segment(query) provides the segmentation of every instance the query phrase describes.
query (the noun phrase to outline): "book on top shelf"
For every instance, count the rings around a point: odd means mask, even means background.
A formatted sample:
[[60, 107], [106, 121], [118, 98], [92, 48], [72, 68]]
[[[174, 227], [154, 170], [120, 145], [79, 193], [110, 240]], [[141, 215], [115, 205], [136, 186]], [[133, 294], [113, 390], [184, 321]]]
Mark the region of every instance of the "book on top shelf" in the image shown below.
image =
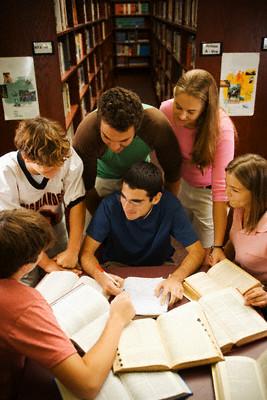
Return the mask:
[[246, 356], [227, 356], [224, 361], [219, 362], [212, 366], [212, 376], [216, 400], [267, 400], [267, 351], [266, 349], [257, 360]]
[[[95, 400], [157, 400], [186, 399], [193, 394], [182, 378], [176, 373], [168, 371], [163, 372], [153, 372], [125, 373], [117, 376], [110, 372], [99, 393], [95, 398]], [[80, 400], [72, 394], [58, 381], [56, 381], [63, 400]]]
[[124, 330], [120, 338], [116, 357], [113, 366], [114, 373], [136, 371], [149, 371], [174, 370], [212, 363], [223, 359], [223, 356], [218, 346], [205, 316], [197, 302], [191, 302], [176, 308], [166, 313], [161, 315], [155, 320], [151, 318], [133, 320]]
[[185, 278], [183, 285], [186, 297], [195, 300], [208, 293], [227, 287], [233, 287], [238, 289], [243, 294], [250, 289], [261, 285], [260, 281], [229, 260], [225, 259], [212, 266], [207, 272], [199, 272]]

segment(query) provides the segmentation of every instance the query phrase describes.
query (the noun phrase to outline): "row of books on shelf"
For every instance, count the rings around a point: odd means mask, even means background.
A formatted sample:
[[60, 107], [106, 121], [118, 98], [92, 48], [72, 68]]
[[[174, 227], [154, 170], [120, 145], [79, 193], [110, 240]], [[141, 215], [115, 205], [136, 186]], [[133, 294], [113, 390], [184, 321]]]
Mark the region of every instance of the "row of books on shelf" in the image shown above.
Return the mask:
[[135, 41], [141, 42], [141, 41], [145, 42], [149, 40], [149, 31], [143, 30], [130, 30], [128, 31], [116, 31], [115, 34], [115, 41], [120, 42], [137, 42]]
[[119, 67], [147, 67], [150, 65], [147, 57], [139, 56], [134, 56], [130, 57], [126, 56], [116, 56], [116, 66]]
[[[248, 400], [256, 398], [262, 400], [266, 399], [267, 351], [257, 361], [246, 358], [223, 356], [235, 346], [240, 346], [267, 337], [267, 323], [260, 314], [250, 306], [244, 305], [243, 292], [260, 285], [259, 281], [228, 260], [224, 260], [211, 268], [208, 273], [199, 272], [187, 278], [184, 283], [186, 294], [192, 301], [161, 314], [155, 319], [149, 317], [131, 321], [122, 333], [113, 365], [112, 378], [128, 372], [140, 373], [151, 371], [175, 371], [196, 366], [212, 364], [216, 399], [228, 399], [226, 391], [230, 383], [232, 388], [236, 379], [246, 375], [242, 383], [247, 388], [238, 393], [240, 398]], [[40, 283], [37, 288], [51, 304], [55, 316], [62, 329], [82, 351], [86, 352], [95, 344], [103, 330], [109, 315], [110, 305], [96, 281], [86, 276], [79, 278], [73, 273], [66, 270], [65, 275], [74, 276], [68, 282], [68, 286], [64, 287], [64, 274], [58, 286], [58, 271], [48, 275], [46, 281]], [[65, 288], [62, 293], [55, 295], [54, 290]], [[81, 317], [77, 319], [77, 309]], [[235, 371], [229, 372], [235, 365]], [[88, 297], [94, 300], [88, 302]]]
[[137, 56], [135, 55], [142, 56], [149, 56], [150, 54], [150, 45], [148, 44], [142, 44], [136, 43], [138, 44], [129, 44], [131, 45], [125, 44], [117, 44], [116, 47], [116, 55], [118, 56], [122, 55], [121, 56], [125, 55], [128, 56]]
[[167, 0], [163, 1], [153, 1], [153, 7], [152, 11], [153, 15], [169, 21], [180, 25], [184, 25], [195, 29], [197, 26], [197, 20], [198, 0]]
[[[105, 24], [104, 22], [91, 27], [90, 29], [86, 29], [81, 32], [77, 32], [65, 35], [64, 37], [60, 37], [58, 44], [58, 50], [61, 76], [73, 65], [75, 65], [81, 61], [85, 55], [88, 55], [92, 49], [96, 46], [96, 44], [105, 39], [106, 35]], [[75, 48], [75, 59], [72, 58], [71, 47], [71, 41], [74, 40]]]
[[54, 6], [56, 22], [56, 31], [59, 33], [68, 29], [83, 23], [86, 23], [105, 18], [105, 19], [109, 18], [110, 14], [110, 2], [106, 1], [99, 1], [77, 0], [73, 0], [69, 1], [65, 0], [54, 0]]
[[115, 28], [124, 28], [122, 29], [129, 28], [135, 28], [137, 29], [146, 27], [146, 22], [144, 17], [132, 17], [126, 18], [120, 17], [116, 17], [115, 20]]
[[135, 3], [131, 2], [133, 3], [115, 3], [114, 9], [115, 15], [125, 15], [144, 14], [149, 14], [149, 3], [139, 2]]

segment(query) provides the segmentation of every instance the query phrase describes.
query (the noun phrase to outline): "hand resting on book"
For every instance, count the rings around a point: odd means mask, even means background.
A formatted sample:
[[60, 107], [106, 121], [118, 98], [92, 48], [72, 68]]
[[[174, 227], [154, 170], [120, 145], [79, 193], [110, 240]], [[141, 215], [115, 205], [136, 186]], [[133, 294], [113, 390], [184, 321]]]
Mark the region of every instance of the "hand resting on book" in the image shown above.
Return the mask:
[[245, 304], [247, 305], [259, 307], [266, 307], [267, 305], [267, 293], [264, 289], [263, 287], [256, 287], [249, 290], [244, 294]]

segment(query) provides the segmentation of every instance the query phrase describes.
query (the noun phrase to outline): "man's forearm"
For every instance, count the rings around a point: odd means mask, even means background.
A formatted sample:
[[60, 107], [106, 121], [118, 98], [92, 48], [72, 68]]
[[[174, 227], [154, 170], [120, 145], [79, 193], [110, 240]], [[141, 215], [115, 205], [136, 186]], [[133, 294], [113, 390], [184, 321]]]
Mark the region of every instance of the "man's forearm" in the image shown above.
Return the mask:
[[196, 247], [192, 250], [189, 250], [188, 254], [187, 255], [179, 266], [172, 274], [172, 276], [177, 277], [177, 279], [181, 282], [188, 276], [195, 272], [201, 265], [203, 261], [205, 255], [205, 251], [204, 250], [199, 242], [197, 242], [194, 247]]
[[82, 241], [84, 228], [85, 218], [85, 202], [81, 202], [73, 207], [70, 211], [69, 218], [69, 232], [68, 249], [78, 254], [79, 253]]

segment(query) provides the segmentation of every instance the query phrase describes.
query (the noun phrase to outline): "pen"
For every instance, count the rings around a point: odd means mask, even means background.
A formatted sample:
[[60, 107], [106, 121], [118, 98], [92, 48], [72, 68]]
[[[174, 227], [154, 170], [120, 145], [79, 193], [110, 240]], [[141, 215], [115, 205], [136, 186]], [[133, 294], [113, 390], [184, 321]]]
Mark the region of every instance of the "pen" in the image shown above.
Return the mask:
[[105, 271], [104, 270], [100, 265], [96, 265], [96, 268], [107, 276], [113, 283], [116, 287], [120, 287], [119, 283], [110, 275]]
[[106, 272], [104, 270], [103, 272], [113, 283], [116, 287], [120, 287], [119, 283], [111, 276]]

